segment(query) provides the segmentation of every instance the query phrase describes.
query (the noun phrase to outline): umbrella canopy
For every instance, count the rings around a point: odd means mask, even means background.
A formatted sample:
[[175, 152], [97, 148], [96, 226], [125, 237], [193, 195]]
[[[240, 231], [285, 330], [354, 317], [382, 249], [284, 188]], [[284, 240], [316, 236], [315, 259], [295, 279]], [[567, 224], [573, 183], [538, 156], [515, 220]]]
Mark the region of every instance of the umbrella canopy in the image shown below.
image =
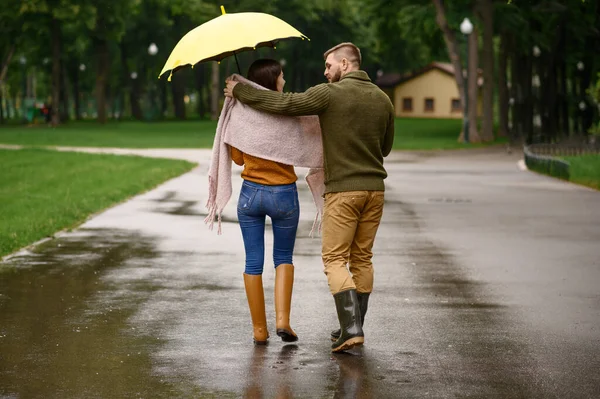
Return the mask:
[[180, 67], [206, 61], [218, 61], [246, 50], [251, 50], [261, 47], [274, 47], [279, 40], [294, 38], [309, 39], [307, 37], [290, 25], [277, 17], [264, 13], [247, 12], [227, 14], [223, 6], [221, 6], [222, 15], [207, 22], [195, 28], [186, 34], [177, 44], [171, 53], [159, 75], [162, 76], [165, 72], [170, 71], [169, 82], [173, 72]]

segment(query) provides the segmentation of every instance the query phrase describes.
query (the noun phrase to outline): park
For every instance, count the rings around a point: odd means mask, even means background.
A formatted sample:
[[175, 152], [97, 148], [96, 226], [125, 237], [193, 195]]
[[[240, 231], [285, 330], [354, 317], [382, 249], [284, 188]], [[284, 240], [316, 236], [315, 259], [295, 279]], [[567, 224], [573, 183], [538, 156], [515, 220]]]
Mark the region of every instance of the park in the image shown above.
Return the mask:
[[[0, 397], [316, 398], [491, 397], [505, 398], [596, 397], [600, 394], [600, 307], [597, 287], [600, 277], [600, 0], [456, 0], [227, 1], [101, 0], [6, 0], [0, 12], [0, 225]], [[284, 93], [299, 93], [325, 82], [323, 52], [341, 42], [352, 42], [362, 50], [361, 68], [390, 99], [394, 116], [394, 146], [384, 162], [387, 173], [383, 215], [373, 250], [375, 285], [364, 327], [365, 344], [346, 353], [330, 354], [329, 332], [338, 323], [321, 260], [321, 236], [310, 237], [314, 205], [301, 168], [296, 167], [300, 212], [294, 257], [296, 269], [291, 318], [300, 340], [281, 344], [274, 333], [274, 269], [265, 264], [265, 299], [272, 336], [267, 346], [254, 345], [243, 283], [244, 247], [234, 199], [222, 210], [223, 234], [206, 227], [209, 169], [224, 98], [225, 80], [233, 74], [245, 75], [250, 65], [259, 58], [277, 59], [285, 75]], [[295, 32], [265, 39], [250, 38], [225, 23], [255, 12], [285, 21]], [[227, 33], [219, 33], [182, 40], [216, 21], [222, 21]], [[243, 167], [232, 165], [233, 199], [239, 198]], [[252, 42], [225, 50], [218, 40], [225, 34]], [[257, 35], [270, 33], [267, 23], [250, 26]], [[267, 223], [267, 254], [274, 243]]]

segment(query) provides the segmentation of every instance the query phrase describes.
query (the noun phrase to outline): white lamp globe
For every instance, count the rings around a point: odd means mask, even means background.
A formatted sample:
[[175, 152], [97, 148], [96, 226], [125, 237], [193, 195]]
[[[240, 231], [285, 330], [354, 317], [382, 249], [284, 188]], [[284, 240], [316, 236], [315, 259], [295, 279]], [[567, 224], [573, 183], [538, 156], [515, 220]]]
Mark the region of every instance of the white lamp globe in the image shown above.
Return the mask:
[[155, 43], [151, 43], [148, 48], [148, 54], [152, 55], [152, 56], [157, 54], [158, 50], [158, 48], [156, 44]]
[[472, 33], [473, 29], [473, 25], [469, 19], [465, 17], [460, 26], [460, 30], [464, 35], [468, 35]]

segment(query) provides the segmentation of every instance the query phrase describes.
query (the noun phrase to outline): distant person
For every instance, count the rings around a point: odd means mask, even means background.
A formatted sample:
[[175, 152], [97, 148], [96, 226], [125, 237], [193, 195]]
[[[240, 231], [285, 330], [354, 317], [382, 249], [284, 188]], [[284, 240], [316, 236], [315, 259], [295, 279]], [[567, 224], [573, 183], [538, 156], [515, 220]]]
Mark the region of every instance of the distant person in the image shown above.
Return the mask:
[[41, 110], [44, 118], [44, 120], [46, 123], [50, 123], [51, 119], [51, 110], [52, 112], [51, 105], [50, 105], [46, 103], [45, 102]]
[[361, 52], [353, 43], [342, 43], [325, 52], [325, 76], [330, 83], [315, 86], [302, 93], [287, 93], [263, 91], [229, 80], [225, 89], [225, 95], [236, 99], [258, 110], [284, 115], [318, 115], [322, 130], [325, 177], [325, 204], [323, 218], [322, 247], [322, 257], [330, 291], [334, 297], [340, 328], [331, 333], [333, 352], [343, 351], [364, 343], [363, 321], [367, 312], [369, 296], [373, 289], [372, 248], [382, 215], [384, 202], [384, 180], [387, 176], [382, 159], [391, 152], [394, 136], [394, 115], [392, 103], [386, 94], [373, 84], [365, 71], [360, 70]]

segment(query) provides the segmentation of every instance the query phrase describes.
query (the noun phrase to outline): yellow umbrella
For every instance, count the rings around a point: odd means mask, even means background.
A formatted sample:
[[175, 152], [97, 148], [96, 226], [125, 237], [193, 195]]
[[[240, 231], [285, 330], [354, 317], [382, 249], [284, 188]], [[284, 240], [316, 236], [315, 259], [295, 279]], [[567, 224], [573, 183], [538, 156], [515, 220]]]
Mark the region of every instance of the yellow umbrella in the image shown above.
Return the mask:
[[195, 28], [186, 34], [177, 44], [171, 53], [158, 77], [170, 70], [169, 82], [174, 71], [181, 67], [205, 61], [220, 61], [225, 58], [243, 51], [255, 49], [259, 47], [275, 47], [277, 41], [297, 37], [303, 40], [308, 38], [289, 24], [274, 16], [264, 13], [247, 12], [227, 14], [223, 6], [221, 6], [222, 15], [207, 22]]

